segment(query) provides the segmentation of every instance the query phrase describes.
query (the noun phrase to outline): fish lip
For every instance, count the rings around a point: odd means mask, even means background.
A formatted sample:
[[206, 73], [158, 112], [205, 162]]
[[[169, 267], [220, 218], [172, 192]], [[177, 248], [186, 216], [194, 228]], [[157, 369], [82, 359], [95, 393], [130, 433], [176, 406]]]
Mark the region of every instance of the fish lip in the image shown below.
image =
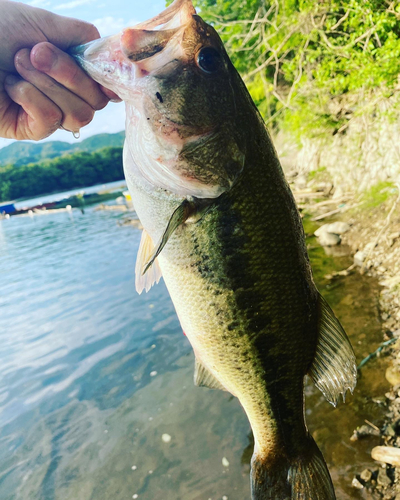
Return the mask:
[[[191, 0], [175, 0], [171, 5], [158, 15], [147, 21], [138, 24], [131, 28], [125, 28], [118, 34], [97, 39], [82, 45], [71, 48], [68, 52], [75, 60], [94, 80], [118, 94], [123, 101], [132, 101], [131, 91], [136, 94], [135, 87], [140, 87], [138, 80], [163, 68], [170, 62], [171, 51], [180, 46], [179, 35], [196, 13]], [[165, 64], [163, 64], [163, 56], [165, 56]]]
[[[138, 24], [134, 28], [141, 29], [153, 29], [167, 24], [173, 20], [177, 13], [181, 12], [180, 21], [180, 27], [187, 23], [196, 12], [191, 0], [175, 0], [172, 4], [159, 14], [148, 20]], [[168, 28], [165, 25], [163, 29]]]

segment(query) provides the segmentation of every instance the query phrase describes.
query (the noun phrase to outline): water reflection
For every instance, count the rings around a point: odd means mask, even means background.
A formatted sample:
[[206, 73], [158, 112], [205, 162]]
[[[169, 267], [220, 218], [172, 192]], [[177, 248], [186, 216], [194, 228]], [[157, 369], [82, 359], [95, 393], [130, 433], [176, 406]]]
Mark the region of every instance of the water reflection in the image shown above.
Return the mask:
[[[136, 228], [117, 224], [125, 216], [111, 212], [94, 212], [89, 208], [85, 214], [56, 214], [34, 219], [24, 218], [0, 222], [0, 242], [2, 289], [0, 300], [0, 489], [2, 499], [111, 499], [140, 498], [154, 500], [216, 500], [226, 496], [231, 500], [249, 498], [249, 463], [252, 447], [249, 424], [237, 400], [228, 394], [193, 386], [193, 355], [187, 339], [183, 335], [163, 283], [139, 297], [134, 288], [134, 266], [140, 234]], [[362, 494], [349, 489], [352, 475], [370, 461], [369, 453], [374, 439], [351, 443], [349, 439], [353, 429], [367, 419], [379, 424], [380, 411], [371, 399], [384, 391], [380, 368], [384, 360], [379, 359], [367, 365], [356, 392], [346, 405], [334, 410], [311, 385], [307, 385], [307, 421], [330, 466], [339, 498], [362, 498]], [[311, 251], [320, 288], [342, 320], [356, 348], [359, 361], [381, 342], [376, 283], [357, 274], [334, 282], [324, 280], [324, 274], [349, 267], [347, 257], [333, 258], [317, 248]], [[169, 443], [162, 440], [163, 433], [172, 437]]]

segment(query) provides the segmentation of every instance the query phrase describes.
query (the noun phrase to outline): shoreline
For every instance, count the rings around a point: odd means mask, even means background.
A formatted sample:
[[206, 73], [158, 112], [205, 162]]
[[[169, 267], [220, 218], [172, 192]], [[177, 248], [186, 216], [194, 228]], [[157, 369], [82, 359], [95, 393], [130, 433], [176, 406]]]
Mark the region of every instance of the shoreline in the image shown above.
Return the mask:
[[[381, 395], [386, 404], [384, 422], [381, 427], [375, 427], [374, 434], [380, 436], [381, 446], [374, 448], [371, 453], [371, 461], [375, 460], [375, 466], [359, 472], [353, 479], [352, 487], [364, 492], [372, 499], [400, 500], [400, 186], [381, 202], [377, 204], [372, 203], [362, 195], [357, 196], [351, 195], [332, 196], [333, 186], [328, 182], [318, 184], [290, 179], [289, 173], [289, 181], [301, 213], [309, 216], [314, 223], [329, 228], [332, 232], [322, 229], [318, 237], [319, 243], [333, 251], [339, 251], [346, 246], [354, 263], [348, 268], [328, 277], [333, 280], [352, 273], [363, 273], [377, 278], [382, 288], [379, 297], [379, 304], [382, 321], [382, 343], [377, 355], [388, 356], [389, 366], [382, 375], [391, 384], [391, 390]], [[355, 439], [363, 437], [362, 429], [355, 429], [354, 433]]]

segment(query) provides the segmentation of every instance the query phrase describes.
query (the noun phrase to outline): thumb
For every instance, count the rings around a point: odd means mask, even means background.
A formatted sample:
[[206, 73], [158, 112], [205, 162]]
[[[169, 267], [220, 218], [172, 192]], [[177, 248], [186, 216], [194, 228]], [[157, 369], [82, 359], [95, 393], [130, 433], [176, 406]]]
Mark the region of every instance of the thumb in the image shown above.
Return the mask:
[[68, 17], [61, 16], [42, 9], [34, 9], [35, 25], [41, 31], [48, 41], [65, 51], [74, 46], [86, 43], [100, 37], [98, 30], [93, 24], [80, 20]]

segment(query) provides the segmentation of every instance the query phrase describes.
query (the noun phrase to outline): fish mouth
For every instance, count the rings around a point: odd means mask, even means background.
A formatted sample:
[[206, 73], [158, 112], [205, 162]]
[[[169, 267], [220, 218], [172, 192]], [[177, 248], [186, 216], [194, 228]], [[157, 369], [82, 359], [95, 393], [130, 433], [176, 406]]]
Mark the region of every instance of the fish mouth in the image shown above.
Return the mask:
[[151, 19], [124, 30], [119, 34], [98, 39], [83, 45], [72, 48], [69, 53], [88, 74], [99, 83], [113, 91], [125, 101], [131, 100], [135, 92], [133, 83], [143, 77], [160, 70], [167, 65], [182, 56], [182, 50], [180, 45], [181, 35], [185, 27], [196, 13], [191, 0], [176, 0], [162, 12]]

